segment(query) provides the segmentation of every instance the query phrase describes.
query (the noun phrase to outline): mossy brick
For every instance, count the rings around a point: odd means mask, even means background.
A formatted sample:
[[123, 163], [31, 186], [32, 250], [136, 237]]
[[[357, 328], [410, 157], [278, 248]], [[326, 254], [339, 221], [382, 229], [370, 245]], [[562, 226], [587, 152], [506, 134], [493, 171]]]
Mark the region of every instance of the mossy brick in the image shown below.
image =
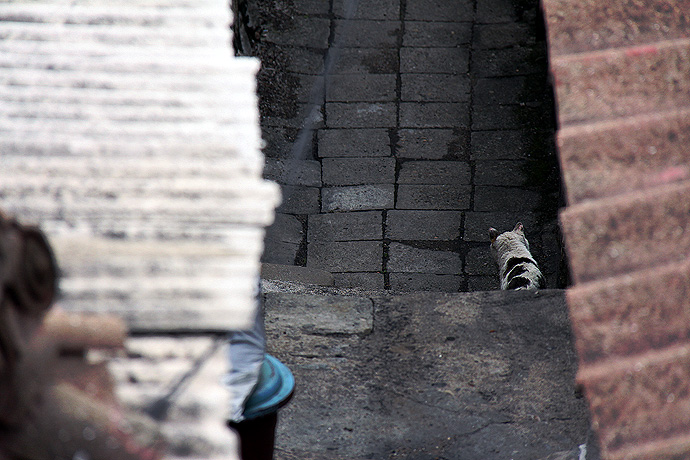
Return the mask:
[[462, 262], [459, 254], [447, 251], [439, 251], [415, 247], [396, 242], [392, 242], [389, 246], [388, 255], [387, 270], [392, 273], [416, 273], [439, 274], [460, 274], [462, 269]]
[[466, 212], [464, 226], [463, 240], [470, 242], [485, 242], [489, 244], [488, 230], [492, 227], [502, 232], [512, 230], [518, 222], [522, 222], [527, 234], [528, 239], [538, 230], [536, 226], [536, 214], [531, 212], [513, 211], [490, 211], [486, 212]]
[[267, 237], [264, 241], [264, 248], [261, 259], [261, 262], [266, 263], [286, 265], [294, 265], [300, 248], [300, 244], [277, 240], [276, 239]]
[[353, 273], [333, 273], [335, 281], [335, 286], [341, 288], [352, 288], [376, 290], [383, 290], [385, 286], [384, 274], [377, 272], [355, 272]]
[[469, 163], [460, 161], [405, 161], [400, 168], [398, 175], [398, 184], [470, 184], [471, 174]]
[[297, 217], [288, 214], [276, 213], [275, 216], [274, 221], [270, 226], [266, 228], [266, 233], [265, 237], [280, 241], [297, 244], [301, 244], [305, 236], [302, 222]]
[[517, 22], [519, 18], [518, 3], [512, 0], [484, 0], [477, 2], [476, 21], [477, 24], [505, 23]]
[[298, 185], [314, 187], [321, 187], [321, 165], [318, 161], [310, 160], [270, 159], [266, 159], [263, 176], [267, 179], [272, 180], [280, 184], [289, 185]]
[[389, 277], [390, 287], [393, 291], [414, 292], [456, 292], [460, 291], [463, 281], [463, 277], [458, 275], [431, 274], [419, 273], [390, 273]]
[[384, 129], [323, 129], [318, 131], [318, 154], [320, 158], [341, 157], [386, 157], [391, 155], [390, 137], [388, 131]]
[[328, 128], [393, 128], [396, 124], [396, 108], [395, 104], [390, 102], [372, 103], [349, 103], [331, 102], [325, 104]]
[[[295, 141], [299, 130], [291, 128], [262, 126], [262, 138], [264, 142], [263, 153], [267, 158], [286, 159], [295, 158], [294, 152], [295, 146]], [[307, 142], [302, 146], [303, 150], [297, 154], [299, 158], [313, 158], [313, 142]]]
[[414, 21], [465, 22], [472, 22], [474, 18], [474, 2], [470, 0], [417, 0], [406, 2], [405, 19], [408, 21]]
[[527, 186], [531, 185], [528, 180], [529, 161], [525, 160], [483, 160], [475, 162], [474, 185], [516, 186]]
[[398, 186], [396, 209], [442, 210], [469, 210], [472, 187], [468, 185], [448, 184], [450, 185], [426, 185], [404, 184]]
[[399, 62], [399, 54], [397, 49], [389, 48], [344, 48], [339, 50], [338, 57], [333, 66], [333, 74], [359, 74], [363, 73], [374, 74], [393, 74], [397, 73]]
[[308, 244], [307, 251], [307, 267], [317, 268], [331, 272], [372, 272], [381, 271], [382, 267], [383, 253], [383, 243], [380, 241], [351, 241], [349, 242], [330, 242], [322, 243], [312, 242]]
[[401, 74], [401, 101], [430, 102], [465, 102], [469, 101], [470, 95], [470, 78], [465, 75], [441, 74]]
[[322, 75], [323, 69], [324, 55], [325, 51], [316, 49], [297, 46], [287, 46], [273, 45], [276, 52], [286, 57], [286, 70], [290, 72], [307, 75]]
[[331, 75], [326, 81], [326, 100], [333, 102], [383, 102], [396, 100], [396, 76], [392, 74], [345, 74], [343, 75]]
[[397, 131], [397, 137], [396, 156], [399, 158], [420, 159], [433, 160], [447, 158], [463, 158], [468, 156], [469, 144], [469, 132], [464, 130], [445, 128], [439, 129], [401, 129]]
[[513, 23], [493, 24], [479, 24], [475, 26], [472, 42], [473, 49], [498, 49], [509, 48], [517, 46], [534, 46], [536, 43], [535, 33], [529, 25], [521, 23]]
[[469, 44], [472, 36], [472, 24], [464, 22], [413, 21], [406, 21], [403, 39], [403, 47], [427, 47], [431, 48], [442, 47], [456, 47]]
[[436, 128], [461, 127], [469, 127], [470, 119], [470, 108], [469, 103], [439, 103], [437, 102], [429, 103], [404, 102], [399, 104], [400, 108], [400, 127], [405, 128]]
[[335, 185], [354, 185], [377, 184], [393, 184], [395, 181], [395, 158], [383, 157], [381, 158], [323, 158], [322, 163], [323, 179], [324, 185], [330, 186]]
[[296, 89], [295, 98], [298, 103], [311, 103], [320, 102], [323, 97], [324, 80], [323, 76], [318, 75], [292, 74], [290, 75], [296, 77], [299, 83], [299, 87]]
[[[346, 0], [333, 0], [333, 13], [336, 18], [362, 19], [375, 20], [397, 20], [400, 16], [400, 0], [378, 0], [375, 2], [356, 2], [357, 8], [354, 12], [347, 10], [351, 3]], [[322, 0], [322, 3], [329, 3]]]
[[541, 201], [541, 196], [537, 191], [514, 187], [482, 186], [475, 186], [474, 203], [474, 210], [487, 212], [490, 211], [514, 211], [527, 212], [534, 211], [540, 207]]
[[519, 104], [507, 105], [473, 105], [472, 129], [477, 131], [494, 130], [541, 129], [547, 129], [553, 125], [551, 105], [540, 103], [535, 103], [530, 105]]
[[393, 184], [381, 184], [377, 185], [346, 186], [340, 187], [326, 187], [322, 189], [322, 200], [321, 207], [323, 212], [336, 212], [388, 209], [392, 209], [394, 205], [394, 188]]
[[345, 48], [359, 47], [368, 48], [396, 48], [401, 30], [401, 25], [400, 21], [392, 20], [387, 21], [375, 20], [365, 20], [354, 19], [350, 20], [335, 20], [335, 25], [333, 42], [339, 46]]
[[322, 0], [299, 0], [299, 1], [291, 3], [292, 8], [294, 8], [297, 13], [301, 15], [314, 15], [327, 16], [330, 11], [330, 7], [327, 2], [323, 2]]
[[404, 47], [400, 49], [400, 73], [440, 73], [447, 74], [466, 75], [469, 70], [469, 49], [464, 47], [440, 47], [436, 48], [414, 47]]
[[264, 29], [263, 40], [269, 43], [280, 45], [285, 45], [325, 49], [328, 48], [328, 40], [330, 32], [330, 19], [322, 18], [303, 16], [294, 17], [294, 22], [291, 27], [283, 28], [285, 29], [271, 28]]
[[542, 78], [537, 76], [544, 75], [547, 67], [547, 52], [545, 47], [516, 47], [507, 49], [493, 50], [473, 50], [472, 54], [473, 68], [473, 75], [478, 78], [511, 76], [526, 75], [535, 75], [531, 78]]
[[311, 214], [319, 212], [319, 207], [320, 189], [316, 187], [308, 187], [285, 185], [281, 186], [282, 202], [276, 211], [287, 214]]
[[289, 111], [285, 114], [261, 116], [261, 122], [262, 126], [269, 127], [286, 128], [301, 129], [305, 127], [314, 128], [319, 128], [323, 127], [323, 111], [321, 106], [307, 103], [297, 103], [294, 110]]
[[465, 257], [464, 273], [471, 275], [497, 276], [498, 271], [496, 263], [490, 253], [489, 243], [487, 242], [486, 247], [477, 247], [469, 249]]
[[383, 236], [382, 215], [382, 211], [366, 211], [362, 212], [346, 212], [338, 213], [316, 214], [308, 216], [308, 242], [342, 241], [381, 240]]
[[445, 241], [457, 239], [460, 235], [460, 229], [462, 221], [462, 212], [458, 211], [409, 210], [388, 210], [386, 218], [385, 237], [390, 239], [399, 241], [406, 240], [430, 240]]
[[504, 104], [517, 104], [542, 100], [546, 86], [546, 81], [532, 77], [520, 76], [513, 77], [487, 78], [477, 79], [472, 90], [473, 102], [478, 105]]
[[467, 276], [467, 288], [469, 292], [484, 291], [495, 291], [500, 289], [500, 283], [498, 275], [492, 276], [484, 276], [480, 275], [478, 276]]
[[471, 154], [473, 160], [506, 160], [523, 159], [530, 155], [533, 144], [533, 136], [523, 130], [514, 130], [484, 131], [473, 131], [471, 134]]

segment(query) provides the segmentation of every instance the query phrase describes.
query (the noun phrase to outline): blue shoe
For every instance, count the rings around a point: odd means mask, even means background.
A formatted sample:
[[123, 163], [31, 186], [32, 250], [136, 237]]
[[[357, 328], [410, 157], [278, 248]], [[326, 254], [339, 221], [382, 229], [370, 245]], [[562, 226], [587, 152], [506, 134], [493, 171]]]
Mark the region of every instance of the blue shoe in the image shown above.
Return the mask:
[[266, 354], [260, 370], [258, 382], [256, 387], [250, 395], [246, 403], [243, 414], [246, 419], [252, 419], [275, 412], [289, 402], [294, 392], [295, 384], [294, 377], [289, 369], [276, 358], [268, 354]]

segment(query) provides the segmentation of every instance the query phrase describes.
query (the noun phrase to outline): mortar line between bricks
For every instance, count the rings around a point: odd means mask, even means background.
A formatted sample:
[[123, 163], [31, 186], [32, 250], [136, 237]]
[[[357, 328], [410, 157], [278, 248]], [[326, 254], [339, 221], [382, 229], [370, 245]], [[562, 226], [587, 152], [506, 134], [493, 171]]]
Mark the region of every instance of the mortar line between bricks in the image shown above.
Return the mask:
[[469, 278], [466, 272], [467, 248], [467, 244], [464, 239], [465, 234], [465, 230], [466, 218], [467, 212], [462, 212], [460, 219], [460, 226], [458, 239], [460, 248], [461, 266], [462, 279], [461, 283], [459, 287], [459, 292], [465, 292], [469, 291]]
[[391, 290], [390, 281], [390, 275], [387, 268], [388, 264], [389, 257], [390, 241], [386, 236], [387, 223], [387, 213], [388, 211], [384, 209], [382, 212], [382, 271], [384, 282], [384, 290]]
[[397, 38], [397, 54], [398, 56], [396, 70], [396, 129], [400, 130], [400, 105], [402, 93], [401, 61], [401, 49], [403, 45], [403, 41], [405, 30], [405, 21], [404, 19], [406, 7], [406, 0], [400, 0], [399, 16], [400, 28], [399, 36]]
[[[396, 139], [399, 138], [400, 122], [400, 106], [402, 95], [401, 57], [401, 50], [403, 46], [403, 39], [405, 31], [405, 22], [404, 18], [406, 9], [406, 0], [400, 0], [399, 18], [400, 24], [400, 30], [396, 45], [397, 45], [397, 52], [396, 81], [396, 119], [395, 123], [396, 135]], [[394, 144], [392, 152], [395, 158], [396, 164], [396, 170], [398, 161], [396, 147]], [[397, 186], [397, 174], [396, 172], [395, 183]], [[395, 206], [395, 202], [398, 200], [394, 200], [394, 208]]]
[[[474, 67], [473, 62], [474, 55], [473, 50], [476, 25], [477, 7], [477, 0], [473, 1], [472, 24], [470, 31], [470, 43], [468, 55], [468, 71], [470, 79], [469, 112], [468, 126], [470, 135], [471, 136], [473, 128], [474, 97], [476, 78], [473, 71]], [[469, 160], [470, 172], [470, 190], [469, 211], [474, 211], [475, 191], [475, 163], [471, 150], [471, 142], [470, 144]]]
[[[400, 104], [402, 96], [401, 55], [405, 30], [406, 0], [400, 0], [399, 16], [400, 26], [400, 30], [397, 42], [397, 52], [396, 81], [396, 117], [394, 133], [391, 137], [391, 153], [395, 161], [395, 168], [393, 190], [393, 209], [396, 208], [398, 197], [398, 180], [400, 167], [400, 163], [397, 154], [397, 143], [399, 138], [400, 122]], [[382, 270], [384, 278], [384, 289], [391, 290], [390, 277], [388, 267], [390, 240], [386, 238], [386, 229], [387, 209], [382, 212], [382, 243], [383, 251]]]
[[[521, 131], [524, 129], [518, 128], [490, 128], [488, 129], [483, 129], [473, 130], [476, 132], [495, 132], [516, 131]], [[553, 130], [546, 128], [537, 128], [532, 131], [542, 133], [550, 132]], [[567, 128], [573, 127], [577, 128], [586, 125], [593, 125], [590, 123], [585, 123], [581, 125], [570, 124]], [[515, 105], [519, 106], [519, 104], [503, 104], [504, 106], [511, 105]], [[472, 93], [470, 93], [470, 98], [472, 97]], [[493, 76], [489, 78], [494, 78]]]
[[327, 97], [326, 93], [328, 84], [327, 79], [330, 71], [329, 66], [331, 59], [328, 57], [331, 55], [335, 39], [335, 18], [333, 0], [330, 0], [329, 5], [329, 14], [330, 18], [329, 27], [329, 35], [327, 41], [328, 48], [324, 54], [323, 63], [323, 89], [322, 106], [323, 128], [324, 130], [328, 125], [326, 106]]
[[[328, 48], [324, 54], [323, 60], [322, 117], [322, 126], [321, 130], [327, 129], [328, 123], [326, 107], [327, 97], [326, 93], [328, 84], [327, 79], [330, 71], [328, 59], [335, 40], [335, 25], [334, 0], [329, 0], [329, 16], [330, 20], [329, 25], [329, 36], [327, 42]], [[313, 140], [316, 145], [316, 155], [315, 159], [319, 162], [320, 174], [319, 201], [319, 210], [317, 214], [321, 214], [323, 211], [323, 190], [324, 186], [323, 179], [323, 160], [318, 150], [318, 131], [317, 129], [316, 139]]]
[[[329, 34], [327, 42], [328, 47], [323, 57], [322, 72], [322, 83], [319, 88], [318, 82], [313, 86], [310, 102], [314, 107], [319, 106], [321, 110], [322, 129], [326, 129], [328, 122], [326, 109], [328, 77], [332, 72], [335, 64], [339, 60], [340, 45], [336, 40], [336, 24], [334, 8], [334, 0], [329, 0]], [[305, 120], [304, 125], [298, 135], [298, 139], [306, 133], [311, 133], [312, 156], [319, 164], [320, 182], [318, 198], [318, 211], [314, 214], [321, 214], [323, 194], [323, 162], [318, 152], [318, 133], [319, 129], [314, 126], [314, 118], [310, 115]], [[309, 214], [304, 216], [303, 227], [304, 236], [301, 245], [304, 249], [304, 267], [309, 261], [309, 246], [308, 242], [309, 228]], [[344, 22], [352, 19], [356, 11], [359, 0], [345, 0]], [[297, 259], [303, 251], [299, 250], [294, 264], [299, 265]]]
[[[467, 255], [470, 248], [464, 240], [467, 211], [471, 213], [474, 209], [475, 197], [475, 183], [476, 165], [471, 151], [472, 145], [470, 141], [470, 149], [468, 157], [468, 162], [470, 169], [470, 196], [468, 210], [464, 212], [461, 217], [461, 238], [462, 242], [461, 249], [461, 273], [462, 273], [460, 290], [466, 292], [470, 291], [470, 275], [467, 274]], [[474, 72], [473, 60], [474, 56], [473, 47], [475, 35], [477, 11], [477, 0], [473, 1], [472, 24], [470, 30], [470, 39], [468, 55], [468, 71], [470, 82], [468, 125], [468, 131], [471, 138], [473, 130], [474, 96], [476, 78]]]

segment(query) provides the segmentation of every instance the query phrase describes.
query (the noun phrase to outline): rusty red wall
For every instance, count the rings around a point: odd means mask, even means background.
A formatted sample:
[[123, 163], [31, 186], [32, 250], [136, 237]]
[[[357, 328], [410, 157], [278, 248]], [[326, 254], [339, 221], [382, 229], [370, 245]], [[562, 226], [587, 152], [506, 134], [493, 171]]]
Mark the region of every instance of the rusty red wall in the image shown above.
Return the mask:
[[586, 1], [543, 0], [548, 31], [550, 62], [557, 102], [559, 125], [557, 141], [568, 206], [560, 215], [574, 282], [567, 295], [579, 359], [578, 379], [584, 386], [596, 430], [605, 459], [690, 459], [690, 215], [690, 8], [690, 1]]

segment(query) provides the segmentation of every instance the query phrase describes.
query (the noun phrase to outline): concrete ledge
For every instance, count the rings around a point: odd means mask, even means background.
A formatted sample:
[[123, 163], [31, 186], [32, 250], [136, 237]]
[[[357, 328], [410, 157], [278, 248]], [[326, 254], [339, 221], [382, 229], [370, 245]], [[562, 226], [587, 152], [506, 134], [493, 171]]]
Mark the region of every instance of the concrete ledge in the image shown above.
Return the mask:
[[307, 267], [264, 263], [261, 267], [261, 278], [264, 280], [276, 280], [286, 282], [292, 282], [323, 286], [334, 286], [334, 278], [332, 274], [324, 270], [316, 269]]
[[289, 329], [312, 335], [353, 334], [366, 334], [371, 332], [373, 327], [373, 314], [372, 301], [366, 298], [351, 296], [326, 296], [291, 294], [272, 293], [265, 296], [265, 319], [267, 326], [285, 330]]
[[[315, 286], [302, 292], [266, 292], [266, 326], [269, 350], [290, 368], [296, 379], [298, 389], [292, 402], [282, 410], [277, 439], [282, 459], [293, 458], [320, 460], [328, 457], [361, 460], [369, 458], [495, 460], [578, 459], [579, 446], [587, 442], [588, 422], [586, 404], [575, 388], [576, 359], [572, 344], [564, 291], [491, 291], [468, 293], [420, 293], [394, 294], [384, 291], [349, 291]], [[598, 460], [595, 446], [588, 446], [587, 460]]]

